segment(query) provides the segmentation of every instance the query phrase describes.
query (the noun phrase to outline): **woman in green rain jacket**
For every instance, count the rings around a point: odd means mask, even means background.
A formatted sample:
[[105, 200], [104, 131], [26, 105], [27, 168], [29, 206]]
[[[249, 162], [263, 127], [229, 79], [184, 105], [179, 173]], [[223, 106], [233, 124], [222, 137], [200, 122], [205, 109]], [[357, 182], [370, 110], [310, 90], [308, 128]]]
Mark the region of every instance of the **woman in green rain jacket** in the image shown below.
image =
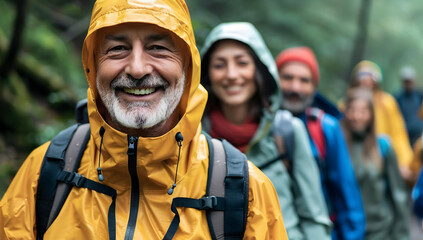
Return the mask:
[[[275, 63], [261, 36], [252, 24], [243, 22], [221, 24], [214, 28], [206, 39], [202, 54], [202, 69], [201, 82], [209, 92], [209, 99], [203, 119], [203, 129], [208, 132], [214, 137], [226, 139], [247, 155], [248, 159], [260, 167], [273, 183], [278, 194], [285, 225], [290, 240], [303, 239], [330, 239], [330, 232], [331, 224], [321, 190], [318, 168], [312, 155], [304, 126], [300, 120], [292, 116], [286, 111], [278, 110], [281, 102], [281, 95], [278, 84], [278, 76]], [[282, 135], [282, 141], [286, 143], [278, 146], [275, 141], [277, 133], [286, 130], [290, 127], [292, 133], [290, 137]], [[290, 160], [277, 159], [281, 153], [292, 152]], [[275, 115], [284, 118], [285, 124], [275, 123]], [[288, 150], [285, 146], [292, 146]]]

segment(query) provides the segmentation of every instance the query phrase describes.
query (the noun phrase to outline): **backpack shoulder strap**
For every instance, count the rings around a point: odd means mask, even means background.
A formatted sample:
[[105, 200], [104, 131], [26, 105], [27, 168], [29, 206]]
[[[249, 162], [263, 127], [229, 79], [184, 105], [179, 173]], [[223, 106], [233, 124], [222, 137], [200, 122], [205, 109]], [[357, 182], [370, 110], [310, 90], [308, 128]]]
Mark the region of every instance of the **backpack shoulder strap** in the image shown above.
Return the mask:
[[[222, 142], [216, 139], [208, 139], [208, 141], [211, 141], [212, 148], [209, 148], [210, 154], [210, 159], [213, 159], [213, 161], [209, 161], [209, 173], [207, 183], [206, 195], [209, 196], [225, 197], [224, 181], [226, 174], [226, 157]], [[224, 238], [224, 211], [210, 211], [207, 213], [207, 217], [209, 228], [211, 233], [215, 233], [211, 235], [213, 239], [220, 239]], [[224, 159], [224, 161], [220, 160]]]
[[278, 149], [280, 153], [277, 159], [282, 159], [289, 173], [292, 173], [292, 166], [293, 166], [292, 162], [294, 159], [295, 140], [294, 131], [294, 127], [292, 122], [293, 118], [292, 114], [288, 111], [284, 110], [278, 110], [275, 115], [275, 117], [272, 128], [273, 130], [273, 136]]
[[224, 197], [225, 201], [225, 208], [224, 212], [218, 211], [207, 211], [207, 218], [212, 238], [217, 239], [229, 238], [234, 239], [242, 239], [245, 230], [248, 210], [248, 185], [249, 179], [248, 164], [245, 155], [225, 140], [220, 141], [205, 134], [209, 147], [210, 156], [209, 157], [209, 170], [206, 193], [207, 196], [211, 196]]
[[[87, 143], [90, 137], [90, 128], [89, 124], [83, 124], [78, 127], [73, 136], [71, 140], [65, 155], [65, 161], [63, 169], [65, 171], [72, 172], [76, 172], [78, 168]], [[47, 227], [49, 227], [60, 211], [70, 191], [72, 186], [63, 182], [59, 182], [56, 189], [56, 193], [50, 213]]]
[[[207, 133], [202, 132], [206, 137], [209, 150], [209, 164], [206, 194], [204, 197], [198, 199], [182, 197], [175, 197], [172, 201], [171, 210], [175, 215], [163, 239], [164, 240], [171, 240], [179, 227], [180, 217], [176, 207], [194, 208], [200, 210], [205, 210], [209, 228], [212, 239], [242, 239], [245, 231], [247, 219], [248, 207], [249, 175], [247, 157], [225, 140], [212, 139]], [[216, 211], [220, 212], [223, 211], [223, 214], [215, 214]]]
[[89, 124], [76, 124], [59, 133], [51, 142], [49, 147], [44, 157], [37, 186], [36, 207], [37, 239], [42, 239], [45, 232], [56, 217], [60, 210], [72, 187], [66, 184], [57, 182], [57, 177], [63, 170], [71, 172], [75, 172], [78, 167], [86, 145], [90, 137]]
[[[224, 219], [225, 239], [241, 239], [243, 238], [247, 220], [248, 206], [249, 180], [249, 176], [248, 165], [246, 156], [228, 142], [225, 140], [221, 140], [226, 154], [226, 162], [227, 168], [225, 180], [225, 208]], [[218, 161], [218, 159], [214, 159], [214, 161]]]

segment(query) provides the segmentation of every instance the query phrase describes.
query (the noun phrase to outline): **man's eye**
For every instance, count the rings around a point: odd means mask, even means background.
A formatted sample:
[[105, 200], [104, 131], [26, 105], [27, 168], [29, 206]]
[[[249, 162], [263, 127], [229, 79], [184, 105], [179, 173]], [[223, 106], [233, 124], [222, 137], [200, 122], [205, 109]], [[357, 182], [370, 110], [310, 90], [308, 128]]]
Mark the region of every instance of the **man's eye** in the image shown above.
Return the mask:
[[287, 80], [292, 80], [293, 78], [293, 76], [289, 75], [282, 75], [282, 79]]
[[153, 50], [163, 50], [170, 51], [168, 48], [161, 45], [153, 45], [148, 49]]
[[107, 50], [107, 53], [111, 52], [115, 52], [122, 51], [126, 49], [124, 46], [118, 45], [120, 46], [115, 46], [110, 48], [110, 49]]
[[301, 78], [301, 80], [303, 83], [307, 83], [311, 82], [311, 79], [307, 78]]

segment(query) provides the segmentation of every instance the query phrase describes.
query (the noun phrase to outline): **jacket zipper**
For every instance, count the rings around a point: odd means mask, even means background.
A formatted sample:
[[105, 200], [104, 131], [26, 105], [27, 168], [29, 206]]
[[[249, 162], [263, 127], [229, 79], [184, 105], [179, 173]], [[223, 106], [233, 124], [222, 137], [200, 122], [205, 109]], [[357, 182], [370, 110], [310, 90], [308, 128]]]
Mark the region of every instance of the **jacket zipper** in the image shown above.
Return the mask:
[[128, 240], [133, 239], [134, 234], [136, 226], [138, 212], [139, 204], [139, 182], [137, 174], [137, 149], [138, 137], [130, 136], [128, 134], [128, 149], [127, 153], [128, 157], [128, 169], [130, 174], [131, 180], [131, 198], [130, 213], [129, 217], [126, 231], [124, 240]]

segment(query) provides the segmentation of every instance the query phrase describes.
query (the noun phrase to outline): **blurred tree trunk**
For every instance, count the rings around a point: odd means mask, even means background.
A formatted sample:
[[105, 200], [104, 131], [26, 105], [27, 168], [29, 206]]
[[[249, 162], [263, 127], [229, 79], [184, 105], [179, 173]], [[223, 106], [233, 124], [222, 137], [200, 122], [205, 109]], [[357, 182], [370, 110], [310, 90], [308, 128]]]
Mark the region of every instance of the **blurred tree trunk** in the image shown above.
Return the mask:
[[16, 8], [16, 17], [15, 19], [12, 38], [9, 44], [9, 48], [2, 63], [0, 67], [0, 77], [5, 78], [9, 75], [10, 71], [14, 68], [17, 56], [19, 52], [24, 26], [25, 21], [26, 17], [26, 6], [27, 0], [15, 0]]
[[357, 63], [363, 59], [365, 51], [367, 41], [368, 37], [369, 19], [370, 18], [371, 6], [372, 0], [362, 0], [361, 3], [360, 11], [358, 20], [357, 33], [354, 43], [351, 60], [350, 64], [347, 70], [345, 81], [350, 82], [350, 75], [354, 67]]

